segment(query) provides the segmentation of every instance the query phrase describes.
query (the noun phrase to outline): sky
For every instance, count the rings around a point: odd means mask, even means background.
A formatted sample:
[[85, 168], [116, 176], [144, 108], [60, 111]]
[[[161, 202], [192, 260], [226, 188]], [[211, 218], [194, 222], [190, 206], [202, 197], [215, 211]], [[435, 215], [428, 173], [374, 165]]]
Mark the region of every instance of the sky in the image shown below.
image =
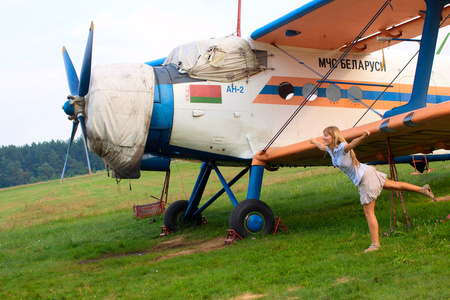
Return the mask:
[[[0, 2], [0, 29], [2, 40], [0, 51], [0, 146], [16, 145], [17, 146], [54, 140], [68, 140], [73, 126], [61, 108], [69, 92], [62, 56], [62, 46], [66, 48], [79, 75], [89, 29], [90, 21], [94, 21], [94, 36], [92, 65], [126, 62], [145, 62], [165, 57], [178, 45], [192, 41], [229, 35], [236, 31], [238, 0], [128, 0], [6, 0]], [[248, 37], [255, 30], [305, 4], [308, 0], [242, 0], [241, 28], [243, 37]], [[445, 29], [438, 42], [439, 46], [449, 29]]]

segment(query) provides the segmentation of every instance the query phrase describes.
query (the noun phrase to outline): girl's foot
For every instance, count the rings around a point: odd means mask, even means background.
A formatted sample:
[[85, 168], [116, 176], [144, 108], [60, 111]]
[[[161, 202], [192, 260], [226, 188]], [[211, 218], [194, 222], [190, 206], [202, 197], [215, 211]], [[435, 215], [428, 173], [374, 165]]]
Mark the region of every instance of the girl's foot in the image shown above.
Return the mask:
[[423, 193], [425, 195], [433, 199], [433, 201], [436, 201], [436, 199], [432, 191], [431, 190], [430, 186], [427, 184], [422, 187]]
[[370, 252], [376, 251], [380, 249], [380, 245], [379, 243], [377, 244], [373, 244], [368, 247], [370, 248], [368, 248], [364, 251], [365, 253]]

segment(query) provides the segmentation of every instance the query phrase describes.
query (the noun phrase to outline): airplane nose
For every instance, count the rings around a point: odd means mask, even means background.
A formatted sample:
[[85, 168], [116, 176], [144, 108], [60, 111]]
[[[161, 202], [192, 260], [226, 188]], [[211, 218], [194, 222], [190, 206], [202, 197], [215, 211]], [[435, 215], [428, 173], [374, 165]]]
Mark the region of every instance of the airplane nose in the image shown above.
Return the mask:
[[100, 156], [113, 171], [112, 178], [133, 179], [140, 177], [140, 164], [143, 156], [151, 121], [154, 101], [155, 80], [153, 68], [145, 64], [134, 64], [124, 63], [99, 66], [94, 69], [91, 82], [89, 95], [86, 99], [85, 111], [86, 115], [86, 125], [88, 134], [90, 150]]
[[67, 115], [69, 116], [73, 116], [74, 114], [74, 106], [70, 104], [70, 100], [68, 100], [63, 104], [62, 108]]

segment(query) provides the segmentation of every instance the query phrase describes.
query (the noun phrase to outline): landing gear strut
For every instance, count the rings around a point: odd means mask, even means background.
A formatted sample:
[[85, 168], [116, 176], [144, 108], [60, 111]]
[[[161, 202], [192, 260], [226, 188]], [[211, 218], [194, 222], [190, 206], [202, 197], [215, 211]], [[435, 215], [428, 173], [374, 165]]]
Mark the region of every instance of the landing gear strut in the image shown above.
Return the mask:
[[[227, 183], [214, 162], [204, 162], [201, 167], [197, 180], [191, 195], [189, 201], [183, 200], [177, 201], [168, 207], [165, 213], [164, 222], [166, 227], [173, 231], [192, 226], [197, 226], [201, 225], [202, 219], [202, 212], [225, 192], [226, 192], [234, 207], [229, 220], [230, 228], [237, 232], [242, 237], [247, 237], [257, 233], [270, 234], [274, 231], [274, 217], [272, 211], [268, 205], [260, 200], [260, 195], [264, 170], [264, 165], [255, 165], [245, 168], [229, 182]], [[222, 184], [223, 188], [200, 208], [198, 208], [203, 193], [212, 170], [214, 170]], [[251, 169], [247, 198], [239, 204], [230, 187], [249, 171]]]
[[[250, 167], [247, 167], [241, 171], [237, 176], [227, 183], [214, 162], [203, 162], [199, 174], [191, 195], [189, 201], [184, 200], [176, 201], [167, 208], [164, 219], [164, 225], [172, 231], [191, 226], [197, 226], [201, 225], [202, 219], [202, 212], [225, 192], [226, 192], [234, 206], [238, 205], [238, 203], [230, 188], [236, 182], [249, 171]], [[223, 188], [204, 204], [202, 207], [198, 208], [201, 199], [212, 170], [214, 170], [219, 178], [223, 186]]]

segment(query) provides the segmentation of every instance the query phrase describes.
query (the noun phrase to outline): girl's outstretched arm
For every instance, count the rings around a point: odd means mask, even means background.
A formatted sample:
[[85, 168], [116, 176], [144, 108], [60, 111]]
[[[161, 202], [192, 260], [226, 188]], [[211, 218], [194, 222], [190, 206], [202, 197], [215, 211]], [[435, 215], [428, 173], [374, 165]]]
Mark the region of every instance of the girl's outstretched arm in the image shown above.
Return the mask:
[[321, 143], [317, 142], [317, 140], [313, 138], [311, 138], [310, 141], [310, 143], [315, 145], [319, 150], [324, 151], [326, 152], [327, 150], [326, 146]]
[[347, 152], [353, 149], [359, 145], [360, 144], [361, 144], [364, 139], [370, 135], [370, 132], [366, 130], [365, 130], [363, 134], [359, 137], [354, 139], [348, 144], [347, 143], [344, 147], [344, 151]]

